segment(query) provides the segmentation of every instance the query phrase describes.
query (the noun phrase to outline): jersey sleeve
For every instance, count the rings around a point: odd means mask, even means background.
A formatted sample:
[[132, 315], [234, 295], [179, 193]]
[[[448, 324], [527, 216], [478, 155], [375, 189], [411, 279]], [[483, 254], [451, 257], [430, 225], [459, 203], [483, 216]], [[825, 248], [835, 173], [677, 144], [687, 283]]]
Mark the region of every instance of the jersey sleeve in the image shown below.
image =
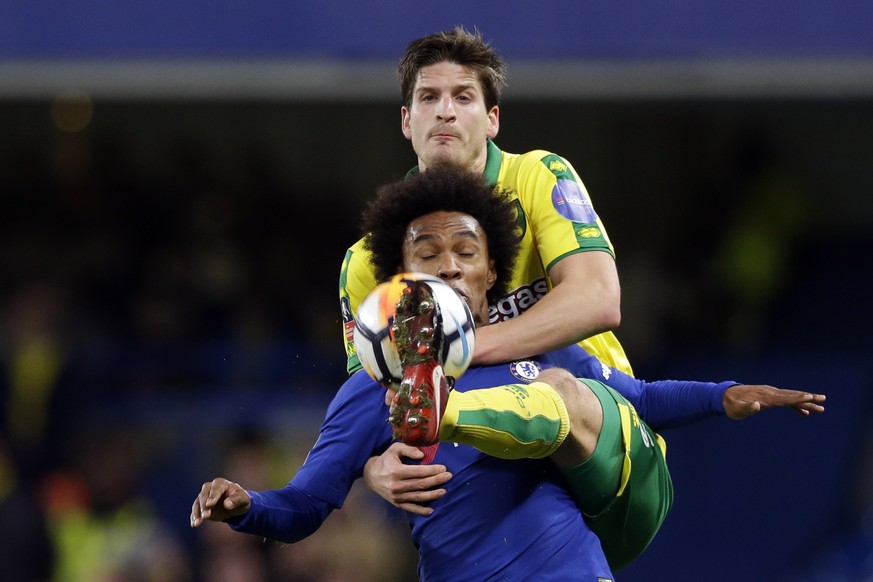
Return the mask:
[[361, 365], [354, 346], [354, 317], [360, 304], [367, 295], [377, 284], [369, 253], [364, 249], [363, 238], [347, 250], [342, 264], [339, 281], [339, 295], [342, 318], [342, 327], [343, 341], [347, 357], [347, 372], [351, 374], [360, 369]]
[[[519, 225], [522, 230], [522, 249], [516, 269], [520, 274], [526, 269], [535, 269], [545, 277], [554, 265], [564, 257], [578, 252], [597, 251], [607, 252], [614, 258], [614, 250], [601, 219], [596, 212], [586, 188], [571, 164], [562, 157], [544, 150], [535, 150], [515, 157], [507, 156], [504, 185], [516, 193], [519, 210]], [[603, 361], [633, 376], [633, 370], [621, 344], [612, 332], [605, 332], [587, 338], [578, 343], [591, 353], [594, 353]], [[525, 283], [533, 279], [533, 272], [522, 276]]]
[[648, 382], [636, 378], [603, 363], [575, 345], [553, 353], [552, 360], [554, 364], [566, 368], [578, 377], [598, 380], [618, 392], [628, 400], [647, 424], [656, 431], [679, 426], [684, 426], [703, 419], [715, 416], [724, 416], [723, 397], [725, 391], [738, 382], [728, 381], [718, 383], [693, 381], [661, 380]]
[[347, 380], [329, 406], [326, 417], [321, 427], [317, 442], [309, 453], [305, 462], [294, 477], [292, 483], [304, 490], [331, 503], [340, 508], [354, 481], [362, 476], [365, 463], [372, 456], [384, 452], [392, 442], [391, 427], [387, 421], [389, 414], [385, 400], [385, 388], [373, 380], [363, 371], [359, 371]]
[[723, 397], [725, 391], [737, 382], [729, 381], [716, 383], [712, 382], [663, 380], [649, 382], [631, 377], [617, 370], [613, 370], [613, 374], [610, 381], [605, 383], [620, 393], [632, 403], [641, 417], [655, 431], [691, 424], [699, 420], [716, 416], [724, 416]]
[[392, 441], [390, 426], [387, 422], [388, 408], [384, 401], [385, 390], [361, 371], [349, 379], [338, 392], [329, 406], [317, 440], [300, 469], [287, 486], [281, 489], [261, 492], [250, 492], [253, 506], [245, 515], [229, 522], [233, 529], [285, 542], [299, 541], [317, 530], [333, 509], [341, 508], [355, 480], [363, 476], [363, 468], [369, 458], [385, 451]]
[[508, 177], [507, 183], [514, 183], [526, 223], [522, 226], [529, 229], [547, 272], [554, 264], [566, 255], [581, 251], [598, 250], [607, 252], [614, 256], [614, 250], [601, 220], [595, 210], [587, 189], [570, 163], [558, 155], [542, 150], [536, 150], [520, 156], [509, 172], [517, 175]]
[[242, 516], [227, 520], [230, 527], [235, 531], [257, 535], [270, 539], [286, 543], [293, 543], [304, 539], [316, 531], [334, 508], [320, 499], [314, 498], [290, 484], [283, 489], [263, 492], [249, 491], [251, 498], [251, 509]]

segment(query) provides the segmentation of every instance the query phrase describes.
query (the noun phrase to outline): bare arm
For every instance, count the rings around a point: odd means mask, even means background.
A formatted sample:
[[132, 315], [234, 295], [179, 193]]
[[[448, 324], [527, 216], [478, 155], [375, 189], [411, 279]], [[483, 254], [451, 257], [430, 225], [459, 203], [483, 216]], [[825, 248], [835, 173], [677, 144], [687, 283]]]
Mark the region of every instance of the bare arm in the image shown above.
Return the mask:
[[614, 329], [620, 324], [620, 289], [615, 261], [610, 254], [600, 251], [588, 251], [569, 255], [554, 265], [549, 273], [554, 288], [526, 312], [510, 320], [477, 329], [474, 364], [484, 365], [516, 360], [567, 346], [602, 332]]
[[393, 443], [386, 452], [379, 456], [370, 458], [364, 468], [364, 480], [370, 489], [397, 507], [402, 510], [421, 515], [430, 515], [434, 509], [423, 504], [437, 500], [445, 494], [446, 490], [438, 487], [448, 481], [452, 476], [443, 465], [407, 465], [402, 462], [402, 458], [421, 459], [424, 453], [417, 448], [400, 443]]
[[780, 389], [767, 385], [737, 385], [729, 388], [724, 392], [723, 402], [726, 413], [729, 418], [739, 420], [756, 414], [767, 408], [780, 407], [786, 407], [792, 409], [802, 416], [807, 416], [812, 413], [820, 413], [824, 412], [825, 395], [793, 390]]

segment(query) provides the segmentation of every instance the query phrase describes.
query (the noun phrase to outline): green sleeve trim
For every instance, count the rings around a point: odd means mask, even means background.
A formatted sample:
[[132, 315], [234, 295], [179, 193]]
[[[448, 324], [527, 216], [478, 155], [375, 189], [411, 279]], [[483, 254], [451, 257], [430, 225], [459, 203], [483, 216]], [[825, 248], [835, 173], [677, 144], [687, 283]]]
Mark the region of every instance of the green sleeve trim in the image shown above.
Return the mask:
[[346, 289], [348, 272], [348, 266], [353, 252], [351, 248], [346, 251], [342, 265], [341, 271], [339, 279], [339, 289], [341, 294], [347, 294], [345, 290]]
[[359, 357], [355, 354], [347, 357], [347, 370], [348, 376], [356, 372], [362, 368]]
[[597, 251], [608, 252], [615, 260], [615, 254], [611, 249], [602, 247], [589, 247], [587, 248], [580, 248], [574, 249], [563, 254], [559, 256], [548, 264], [546, 271], [547, 273], [551, 270], [553, 266], [566, 257], [577, 253], [584, 252]]
[[557, 179], [564, 179], [573, 181], [578, 183], [575, 176], [570, 169], [569, 163], [561, 157], [555, 154], [550, 153], [539, 160]]

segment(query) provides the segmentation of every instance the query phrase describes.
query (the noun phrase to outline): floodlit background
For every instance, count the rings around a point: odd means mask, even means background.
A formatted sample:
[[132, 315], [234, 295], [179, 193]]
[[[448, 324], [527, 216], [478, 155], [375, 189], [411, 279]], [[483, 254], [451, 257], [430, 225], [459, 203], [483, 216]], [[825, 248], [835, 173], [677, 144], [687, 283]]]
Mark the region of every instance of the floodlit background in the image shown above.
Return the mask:
[[313, 443], [327, 403], [345, 377], [336, 281], [345, 248], [359, 237], [357, 216], [378, 185], [401, 177], [416, 159], [400, 132], [395, 66], [408, 40], [459, 24], [480, 29], [510, 63], [497, 144], [508, 152], [544, 148], [569, 158], [585, 182], [617, 250], [623, 293], [623, 321], [618, 333], [640, 378], [734, 379], [825, 392], [829, 397], [827, 414], [808, 420], [777, 410], [738, 424], [722, 419], [665, 433], [678, 498], [664, 528], [646, 554], [619, 576], [622, 581], [873, 580], [873, 444], [867, 412], [873, 404], [870, 292], [873, 270], [873, 6], [868, 2], [681, 2], [479, 2], [407, 3], [231, 1], [75, 2], [38, 0], [0, 5], [0, 463], [0, 561], [9, 580], [100, 581], [382, 581], [415, 579], [415, 554], [402, 516], [362, 488], [309, 540], [289, 547], [234, 533], [218, 523], [190, 531], [187, 515], [201, 483], [221, 474], [254, 489], [280, 487], [290, 479]]

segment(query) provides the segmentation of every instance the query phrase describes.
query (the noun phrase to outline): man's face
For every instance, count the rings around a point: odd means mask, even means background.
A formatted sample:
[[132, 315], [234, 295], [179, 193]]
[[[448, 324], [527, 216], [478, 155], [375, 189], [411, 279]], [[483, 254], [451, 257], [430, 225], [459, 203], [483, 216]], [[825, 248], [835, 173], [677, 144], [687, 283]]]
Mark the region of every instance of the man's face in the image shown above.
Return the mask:
[[496, 277], [493, 261], [489, 257], [486, 236], [478, 221], [471, 216], [460, 212], [439, 211], [415, 219], [408, 225], [403, 246], [403, 270], [420, 272], [441, 278], [463, 297], [470, 308], [477, 326], [488, 324], [488, 307], [486, 293], [494, 284]]
[[412, 141], [412, 146], [418, 157], [420, 170], [442, 163], [459, 165], [477, 173], [483, 171], [487, 160], [487, 140], [496, 136], [499, 128], [499, 110], [497, 106], [487, 110], [481, 85], [475, 74], [467, 67], [452, 62], [442, 62], [421, 68], [415, 84], [410, 105], [401, 108], [403, 136]]

